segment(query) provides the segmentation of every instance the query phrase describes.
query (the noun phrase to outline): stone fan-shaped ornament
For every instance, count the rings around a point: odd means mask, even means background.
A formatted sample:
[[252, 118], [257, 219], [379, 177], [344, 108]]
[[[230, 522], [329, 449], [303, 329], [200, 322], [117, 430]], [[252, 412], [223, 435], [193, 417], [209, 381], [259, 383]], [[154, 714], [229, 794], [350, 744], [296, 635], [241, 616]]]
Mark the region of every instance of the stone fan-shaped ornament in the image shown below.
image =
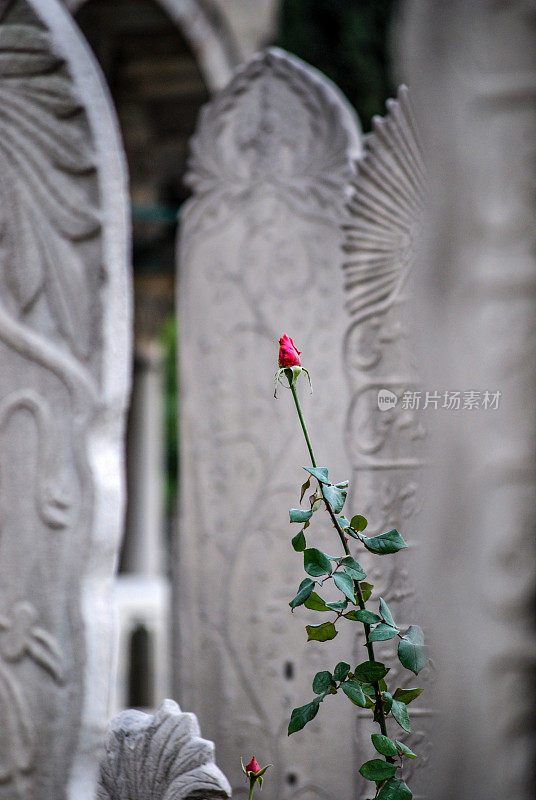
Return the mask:
[[343, 266], [345, 275], [346, 305], [356, 325], [369, 318], [388, 310], [399, 295], [412, 268], [418, 238], [420, 233], [425, 199], [425, 167], [407, 87], [400, 86], [396, 100], [387, 101], [387, 116], [373, 118], [373, 131], [366, 137], [363, 157], [356, 162], [356, 174], [352, 182], [353, 194], [349, 204], [350, 220], [343, 228], [346, 235], [344, 250], [350, 257]]
[[111, 722], [99, 781], [98, 800], [186, 800], [190, 798], [227, 798], [231, 796], [231, 788], [226, 778], [214, 762], [214, 744], [201, 738], [198, 722], [194, 714], [182, 712], [174, 701], [165, 700], [154, 715], [132, 710], [121, 712]]

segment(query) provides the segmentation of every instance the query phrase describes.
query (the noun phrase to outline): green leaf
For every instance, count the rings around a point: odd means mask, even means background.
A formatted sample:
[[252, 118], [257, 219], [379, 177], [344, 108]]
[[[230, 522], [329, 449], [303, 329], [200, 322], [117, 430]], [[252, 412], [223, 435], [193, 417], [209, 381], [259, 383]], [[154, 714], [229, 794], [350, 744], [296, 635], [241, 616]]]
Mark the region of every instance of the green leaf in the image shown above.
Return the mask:
[[353, 610], [343, 615], [346, 618], [353, 621], [357, 621], [358, 619], [356, 615], [356, 611]]
[[338, 522], [343, 529], [350, 525], [350, 521], [344, 516], [341, 516], [337, 518]]
[[[369, 695], [369, 697], [376, 697], [376, 690], [372, 684], [365, 681], [365, 683], [361, 683], [361, 687], [365, 693]], [[387, 688], [387, 685], [382, 677], [378, 682], [379, 687], [381, 692], [385, 692]]]
[[359, 621], [363, 623], [371, 625], [376, 623], [381, 622], [380, 616], [366, 609], [361, 610], [361, 609], [354, 612], [355, 616], [354, 618]]
[[329, 484], [328, 469], [324, 467], [303, 467], [304, 470], [314, 477], [321, 483], [325, 484]]
[[326, 602], [326, 606], [331, 610], [333, 610], [337, 612], [343, 611], [347, 606], [349, 601], [345, 600], [344, 601], [328, 602]]
[[376, 797], [376, 800], [412, 800], [412, 794], [405, 782], [400, 779], [392, 778], [382, 786]]
[[370, 597], [372, 593], [373, 588], [374, 588], [372, 584], [365, 582], [361, 582], [360, 585], [362, 595], [364, 602], [367, 602]]
[[305, 550], [306, 546], [306, 540], [302, 529], [298, 534], [292, 538], [291, 543], [295, 551], [298, 552]]
[[327, 641], [335, 638], [338, 632], [332, 622], [327, 622], [319, 625], [307, 625], [306, 628], [308, 635], [308, 641], [314, 640], [319, 641]]
[[394, 637], [399, 633], [399, 629], [391, 626], [384, 623], [379, 623], [370, 633], [368, 639], [369, 642], [379, 641], [383, 641], [388, 640]]
[[339, 514], [342, 510], [346, 499], [347, 494], [347, 490], [333, 485], [328, 485], [323, 487], [323, 494], [325, 499], [329, 504], [335, 514]]
[[367, 704], [365, 696], [360, 685], [354, 681], [349, 680], [342, 683], [340, 687], [353, 703], [361, 707], [366, 707]]
[[393, 702], [393, 697], [389, 692], [384, 690], [382, 693], [384, 712], [387, 715], [391, 710]]
[[374, 683], [375, 682], [386, 676], [389, 670], [383, 663], [375, 661], [366, 661], [356, 667], [354, 671], [354, 677], [356, 680]]
[[367, 549], [371, 552], [379, 555], [395, 553], [402, 549], [407, 547], [407, 545], [397, 530], [394, 529], [386, 533], [370, 538], [363, 538], [363, 543]]
[[355, 601], [354, 584], [353, 579], [345, 573], [337, 572], [333, 574], [333, 579], [337, 587], [347, 598], [353, 602]]
[[330, 561], [326, 554], [315, 548], [309, 548], [304, 551], [304, 568], [307, 573], [315, 577], [325, 574], [331, 574], [332, 570]]
[[419, 626], [413, 625], [408, 628], [406, 633], [401, 639], [398, 646], [398, 657], [403, 666], [415, 673], [417, 675], [422, 668], [428, 663], [428, 649], [424, 642], [423, 632]]
[[406, 705], [405, 703], [393, 699], [392, 705], [391, 712], [394, 718], [401, 727], [409, 733], [411, 729], [409, 716]]
[[406, 757], [412, 759], [419, 758], [413, 751], [400, 741], [396, 740], [396, 744], [401, 754]]
[[300, 503], [301, 503], [305, 494], [305, 493], [310, 486], [310, 477], [308, 477], [306, 481], [302, 484], [301, 488], [300, 499]]
[[327, 611], [328, 609], [326, 602], [315, 592], [313, 590], [307, 599], [304, 604], [306, 608], [317, 611]]
[[297, 509], [293, 508], [289, 510], [290, 523], [301, 523], [305, 522], [311, 518], [313, 512], [310, 510]]
[[298, 606], [305, 602], [312, 592], [315, 582], [308, 578], [306, 578], [301, 582], [296, 595], [289, 603], [289, 606], [293, 609]]
[[335, 484], [336, 487], [339, 488], [347, 488], [349, 484], [349, 482], [350, 481], [346, 480]]
[[350, 670], [350, 665], [345, 662], [339, 662], [336, 666], [334, 670], [333, 676], [336, 681], [341, 681], [345, 680]]
[[300, 730], [310, 721], [315, 717], [318, 711], [320, 700], [320, 698], [315, 698], [313, 701], [301, 707], [295, 708], [292, 712], [288, 728], [288, 735]]
[[350, 556], [345, 556], [340, 562], [345, 572], [353, 578], [360, 581], [366, 577], [366, 573], [358, 562], [354, 558]]
[[421, 688], [415, 688], [407, 689], [397, 688], [393, 696], [395, 700], [399, 700], [403, 702], [407, 705], [408, 704], [422, 693], [423, 689]]
[[319, 671], [314, 677], [312, 685], [313, 691], [317, 694], [321, 694], [326, 691], [330, 689], [332, 684], [332, 674], [328, 671]]
[[395, 743], [388, 737], [381, 734], [375, 733], [370, 736], [376, 750], [382, 755], [390, 757], [398, 755], [398, 751]]
[[364, 763], [359, 770], [359, 771], [364, 778], [368, 780], [379, 781], [384, 781], [394, 776], [397, 768], [396, 764], [392, 764], [382, 759], [373, 759]]
[[368, 523], [367, 519], [363, 516], [358, 514], [352, 517], [350, 524], [353, 529], [360, 532], [366, 529]]
[[397, 627], [397, 626], [386, 602], [380, 596], [379, 607], [380, 614], [387, 625], [393, 627]]

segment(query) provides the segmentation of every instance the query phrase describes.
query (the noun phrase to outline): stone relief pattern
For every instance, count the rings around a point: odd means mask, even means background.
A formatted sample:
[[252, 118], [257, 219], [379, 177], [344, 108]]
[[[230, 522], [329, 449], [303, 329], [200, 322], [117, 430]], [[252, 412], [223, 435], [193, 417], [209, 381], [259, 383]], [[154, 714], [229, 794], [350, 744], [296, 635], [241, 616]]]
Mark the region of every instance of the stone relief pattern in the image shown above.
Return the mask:
[[[49, 34], [26, 2], [19, 0], [0, 4], [0, 183], [3, 201], [0, 213], [0, 357], [2, 361], [0, 408], [0, 702], [4, 729], [0, 738], [0, 798], [28, 797], [39, 786], [39, 797], [62, 795], [71, 756], [72, 742], [80, 712], [74, 681], [81, 681], [80, 664], [83, 643], [78, 610], [71, 610], [66, 624], [62, 604], [75, 595], [76, 576], [87, 535], [92, 489], [85, 447], [85, 429], [97, 403], [99, 372], [97, 331], [99, 319], [100, 244], [95, 169], [87, 121], [61, 55], [56, 52]], [[56, 737], [43, 736], [39, 726], [47, 719], [57, 732]], [[46, 765], [53, 757], [57, 770], [53, 776], [46, 775]], [[72, 642], [65, 653], [57, 642], [66, 638]], [[52, 683], [41, 680], [44, 671]]]
[[[355, 122], [347, 108], [340, 103], [326, 103], [326, 80], [310, 68], [306, 85], [297, 60], [275, 48], [254, 57], [236, 73], [230, 84], [202, 109], [197, 132], [192, 142], [187, 181], [197, 196], [197, 203], [188, 210], [194, 217], [190, 225], [212, 226], [227, 212], [229, 203], [246, 199], [255, 185], [267, 180], [286, 203], [291, 203], [300, 213], [329, 215], [335, 221], [340, 189], [348, 180], [348, 152], [358, 155], [358, 142], [348, 143], [348, 127]], [[299, 104], [294, 109], [296, 117], [290, 115], [287, 103], [297, 99]], [[257, 98], [257, 107], [252, 112], [250, 96], [253, 91]], [[304, 137], [300, 149], [296, 147], [297, 130]]]
[[[409, 544], [408, 551], [397, 554], [396, 560], [381, 560], [365, 554], [362, 561], [375, 588], [374, 597], [384, 596], [401, 626], [414, 621], [416, 588], [411, 568], [412, 524], [422, 506], [420, 481], [425, 433], [418, 411], [402, 408], [403, 391], [419, 389], [418, 375], [412, 350], [407, 314], [405, 290], [421, 229], [425, 187], [425, 169], [407, 88], [401, 86], [396, 100], [387, 101], [387, 117], [374, 119], [372, 133], [366, 138], [364, 157], [357, 161], [352, 196], [349, 203], [350, 220], [344, 227], [347, 259], [343, 265], [347, 308], [351, 321], [346, 333], [344, 354], [351, 396], [347, 415], [345, 438], [353, 467], [354, 505], [368, 518], [370, 535], [395, 527], [401, 531]], [[382, 659], [382, 649], [391, 668], [390, 676], [396, 687], [399, 674], [405, 685], [431, 685], [431, 667], [412, 680], [391, 657], [392, 648], [377, 647], [377, 657]], [[404, 777], [408, 780], [416, 798], [423, 797], [424, 781], [418, 777], [426, 765], [430, 754], [425, 753], [404, 767]], [[419, 753], [418, 740], [423, 739], [428, 710], [412, 704], [413, 742]], [[356, 746], [359, 753], [370, 749], [370, 722], [361, 714], [356, 727]], [[377, 398], [380, 389], [386, 389], [397, 395], [397, 406], [386, 411], [379, 410]], [[363, 659], [363, 638], [357, 637], [354, 655], [358, 661]], [[367, 786], [361, 783], [360, 797], [368, 796]]]
[[211, 799], [231, 797], [231, 789], [225, 777], [214, 763], [214, 744], [199, 737], [199, 727], [194, 714], [181, 712], [177, 703], [166, 699], [154, 715], [132, 710], [122, 712], [115, 717], [111, 724], [104, 758], [101, 764], [101, 771], [97, 797], [101, 800], [132, 800], [136, 798], [150, 798], [154, 800], [186, 800], [193, 797]]
[[[307, 454], [287, 395], [274, 401], [272, 378], [276, 366], [277, 340], [283, 329], [294, 332], [319, 389], [311, 402], [305, 387], [303, 402], [325, 460], [335, 474], [347, 473], [341, 431], [326, 442], [326, 433], [344, 416], [345, 402], [340, 345], [344, 332], [339, 223], [351, 170], [350, 154], [359, 150], [359, 129], [336, 92], [299, 61], [271, 49], [239, 71], [230, 86], [205, 109], [192, 148], [190, 179], [196, 195], [182, 217], [180, 290], [181, 348], [183, 483], [180, 600], [184, 662], [181, 702], [198, 714], [204, 733], [216, 742], [217, 761], [231, 780], [236, 797], [247, 791], [236, 759], [254, 746], [257, 756], [275, 762], [263, 791], [266, 798], [334, 798], [352, 793], [353, 769], [329, 773], [328, 765], [338, 757], [335, 729], [346, 725], [350, 736], [353, 714], [344, 715], [339, 704], [325, 709], [302, 736], [286, 737], [290, 709], [308, 700], [313, 673], [325, 663], [325, 648], [315, 643], [306, 644], [304, 626], [311, 612], [287, 613], [289, 594], [302, 578], [300, 557], [292, 557], [287, 509], [297, 503], [302, 464]], [[328, 380], [340, 386], [340, 393], [329, 388]], [[296, 491], [287, 487], [295, 479]]]

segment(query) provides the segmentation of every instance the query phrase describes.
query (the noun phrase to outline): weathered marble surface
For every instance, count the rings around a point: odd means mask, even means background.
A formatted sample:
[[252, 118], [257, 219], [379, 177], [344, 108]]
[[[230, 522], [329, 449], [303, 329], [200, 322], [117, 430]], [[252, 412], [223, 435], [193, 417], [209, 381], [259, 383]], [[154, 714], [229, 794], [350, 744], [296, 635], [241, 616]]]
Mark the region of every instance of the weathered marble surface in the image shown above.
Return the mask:
[[534, 348], [536, 321], [536, 253], [534, 232], [536, 169], [536, 16], [534, 3], [457, 0], [448, 4], [430, 1], [406, 3], [402, 72], [411, 85], [431, 177], [431, 197], [415, 285], [420, 292], [414, 315], [420, 322], [428, 363], [427, 382], [449, 389], [501, 392], [499, 409], [435, 413], [431, 417], [435, 464], [423, 517], [428, 533], [424, 561], [428, 582], [428, 605], [436, 643], [442, 713], [436, 727], [436, 770], [432, 796], [437, 800], [496, 800], [506, 797], [524, 800], [534, 796], [534, 670], [535, 478], [534, 474], [535, 438], [534, 395], [536, 387]]
[[110, 609], [107, 601], [120, 533], [123, 497], [121, 451], [129, 363], [129, 310], [126, 265], [125, 179], [116, 128], [110, 106], [90, 56], [66, 11], [54, 0], [4, 0], [0, 5], [0, 179], [2, 198], [0, 217], [0, 536], [0, 797], [58, 800], [67, 796], [80, 800], [94, 796], [100, 741], [107, 715], [107, 697], [111, 663]]
[[181, 712], [179, 706], [171, 700], [165, 700], [154, 715], [132, 710], [122, 712], [113, 719], [109, 730], [105, 756], [102, 762], [98, 792], [98, 800], [131, 800], [138, 797], [147, 800], [188, 800], [195, 797], [210, 800], [230, 797], [231, 789], [225, 777], [214, 763], [214, 745], [210, 742], [200, 738], [199, 726], [194, 714]]
[[[375, 588], [371, 602], [383, 596], [401, 627], [422, 622], [422, 604], [423, 577], [417, 568], [416, 557], [424, 531], [417, 533], [415, 526], [423, 505], [423, 475], [426, 440], [421, 410], [405, 407], [404, 395], [421, 389], [411, 329], [408, 284], [414, 266], [416, 246], [421, 234], [426, 180], [422, 151], [407, 88], [401, 87], [396, 100], [388, 101], [386, 117], [375, 118], [371, 134], [366, 139], [364, 157], [356, 164], [349, 221], [345, 226], [345, 303], [350, 319], [344, 342], [345, 369], [350, 395], [345, 425], [345, 445], [352, 465], [355, 508], [369, 520], [370, 536], [396, 527], [408, 542], [408, 549], [391, 556], [379, 558], [365, 552], [359, 558]], [[434, 677], [430, 665], [416, 677], [401, 667], [392, 641], [375, 644], [376, 656], [390, 665], [389, 686], [423, 686], [426, 693], [411, 705], [412, 733], [408, 736], [390, 719], [387, 726], [391, 734], [407, 742], [420, 756], [405, 765], [404, 777], [416, 798], [429, 797], [428, 765], [431, 747], [425, 741], [431, 725]], [[367, 712], [359, 712], [362, 719], [356, 729], [357, 752], [369, 752], [371, 728]], [[397, 397], [397, 405], [384, 411], [378, 407], [378, 392], [387, 390]], [[370, 789], [360, 781], [358, 797], [369, 797]]]
[[[271, 50], [251, 60], [202, 113], [192, 148], [190, 180], [195, 196], [182, 214], [179, 268], [181, 501], [176, 609], [181, 636], [176, 672], [181, 677], [176, 692], [184, 706], [198, 714], [204, 734], [215, 741], [217, 762], [228, 776], [237, 796], [248, 790], [239, 765], [239, 756], [274, 762], [263, 789], [265, 800], [287, 797], [349, 798], [354, 793], [353, 709], [337, 696], [304, 731], [287, 739], [286, 730], [291, 708], [310, 700], [313, 673], [353, 650], [351, 637], [340, 634], [328, 654], [321, 643], [306, 643], [305, 623], [312, 613], [300, 608], [292, 616], [287, 605], [303, 575], [301, 556], [292, 552], [287, 508], [296, 505], [308, 458], [290, 394], [282, 389], [274, 401], [273, 388], [279, 337], [284, 330], [294, 337], [312, 374], [315, 393], [311, 399], [305, 382], [299, 387], [319, 463], [326, 464], [337, 479], [349, 478], [343, 427], [347, 406], [342, 343], [348, 323], [344, 311], [342, 253], [345, 190], [351, 176], [351, 159], [360, 153], [359, 123], [337, 90], [319, 74], [281, 51]], [[329, 534], [329, 526], [315, 534], [320, 542]]]

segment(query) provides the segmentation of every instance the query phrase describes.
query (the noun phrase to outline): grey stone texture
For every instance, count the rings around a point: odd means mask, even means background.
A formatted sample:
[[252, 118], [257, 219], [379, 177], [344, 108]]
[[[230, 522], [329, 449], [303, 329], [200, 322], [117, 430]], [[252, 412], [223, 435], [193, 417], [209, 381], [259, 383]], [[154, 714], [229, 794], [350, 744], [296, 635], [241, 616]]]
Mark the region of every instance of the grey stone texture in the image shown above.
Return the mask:
[[[441, 711], [435, 729], [435, 768], [432, 795], [436, 799], [533, 798], [534, 728], [533, 718], [535, 518], [534, 335], [536, 323], [536, 251], [534, 246], [536, 97], [535, 7], [532, 2], [454, 2], [411, 2], [406, 5], [401, 68], [412, 89], [430, 176], [430, 195], [415, 284], [418, 298], [414, 316], [420, 320], [428, 383], [445, 389], [480, 392], [480, 409], [430, 415], [433, 463], [423, 521], [427, 530], [422, 569], [427, 576], [428, 606], [439, 672], [437, 690]], [[501, 392], [498, 410], [482, 408], [484, 392]]]
[[[352, 467], [355, 509], [369, 520], [367, 535], [374, 535], [396, 527], [409, 546], [394, 556], [378, 558], [365, 552], [359, 557], [374, 588], [371, 603], [383, 596], [400, 628], [422, 622], [423, 611], [419, 599], [423, 589], [423, 577], [417, 566], [417, 554], [427, 531], [415, 530], [423, 505], [423, 469], [426, 453], [426, 434], [420, 409], [407, 402], [408, 395], [422, 390], [415, 357], [408, 284], [414, 267], [415, 253], [421, 233], [426, 191], [426, 175], [421, 146], [407, 87], [400, 87], [397, 99], [388, 101], [386, 117], [374, 119], [372, 132], [366, 139], [363, 158], [356, 163], [344, 249], [345, 304], [351, 320], [344, 337], [345, 376], [350, 390], [344, 440]], [[391, 736], [407, 743], [420, 757], [404, 765], [404, 777], [416, 798], [429, 797], [428, 763], [430, 755], [429, 732], [431, 726], [435, 677], [432, 665], [425, 667], [417, 677], [400, 666], [392, 641], [375, 643], [376, 657], [390, 666], [389, 687], [424, 687], [425, 693], [410, 705], [412, 733], [407, 735], [391, 718], [387, 724]], [[357, 726], [357, 753], [369, 753], [371, 727], [368, 719]], [[379, 407], [379, 394], [388, 391], [397, 404], [383, 408]], [[358, 788], [358, 797], [368, 797], [371, 791], [362, 780]]]
[[115, 122], [107, 96], [87, 49], [66, 11], [54, 0], [14, 0], [0, 4], [0, 86], [1, 108], [0, 182], [2, 189], [0, 249], [0, 700], [2, 721], [0, 743], [0, 798], [79, 799], [94, 797], [101, 741], [106, 721], [112, 638], [109, 596], [121, 528], [123, 499], [122, 454], [124, 415], [129, 378], [130, 310], [127, 268], [126, 180]]
[[[293, 336], [313, 379], [314, 394], [311, 398], [305, 377], [298, 386], [319, 463], [327, 466], [338, 481], [350, 477], [344, 427], [348, 404], [342, 346], [348, 323], [344, 310], [342, 231], [352, 159], [360, 154], [360, 131], [355, 116], [334, 86], [300, 61], [275, 49], [254, 57], [203, 110], [192, 146], [190, 181], [194, 194], [181, 219], [178, 302], [179, 320], [181, 486], [175, 617], [181, 631], [175, 671], [181, 678], [176, 692], [184, 706], [198, 714], [203, 731], [215, 741], [217, 759], [236, 791], [246, 791], [238, 757], [274, 763], [266, 777], [263, 797], [350, 797], [354, 790], [354, 712], [336, 697], [303, 732], [287, 739], [286, 729], [291, 709], [310, 700], [313, 673], [353, 653], [351, 632], [340, 633], [327, 654], [323, 643], [306, 643], [305, 623], [317, 620], [303, 607], [291, 615], [288, 603], [303, 576], [302, 555], [292, 552], [288, 508], [297, 505], [308, 457], [290, 393], [282, 388], [272, 397], [279, 338], [284, 331]], [[329, 549], [329, 526], [313, 535]]]
[[131, 800], [135, 798], [146, 798], [152, 800], [188, 800], [192, 798], [204, 798], [208, 800], [231, 797], [231, 789], [225, 777], [214, 763], [214, 744], [199, 737], [199, 727], [195, 716], [190, 713], [183, 713], [175, 702], [166, 699], [154, 715], [132, 710], [125, 711], [117, 715], [111, 723], [106, 748], [106, 755], [102, 762], [97, 800]]

